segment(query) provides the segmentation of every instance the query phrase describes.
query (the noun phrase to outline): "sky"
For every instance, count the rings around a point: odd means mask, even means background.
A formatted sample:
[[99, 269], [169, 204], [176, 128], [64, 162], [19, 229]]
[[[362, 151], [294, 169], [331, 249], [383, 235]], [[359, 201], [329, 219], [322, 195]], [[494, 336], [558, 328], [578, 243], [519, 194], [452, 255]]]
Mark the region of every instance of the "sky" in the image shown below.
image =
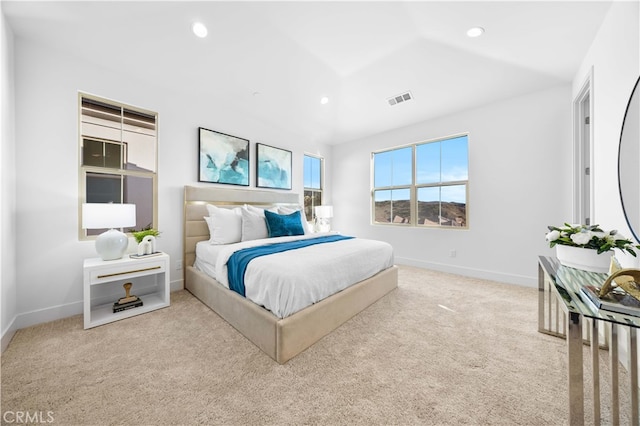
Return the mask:
[[321, 189], [321, 158], [315, 157], [304, 155], [304, 188]]
[[[416, 185], [436, 184], [454, 181], [468, 181], [468, 135], [416, 145], [415, 153], [416, 157]], [[374, 188], [394, 186], [408, 186], [412, 184], [412, 178], [413, 146], [409, 146], [388, 151], [374, 153]], [[418, 201], [431, 201], [436, 200], [466, 203], [466, 185], [443, 186], [441, 192], [439, 187], [418, 188]], [[388, 200], [390, 196], [394, 200], [409, 199], [409, 190], [402, 189], [390, 191], [376, 191], [376, 201]]]

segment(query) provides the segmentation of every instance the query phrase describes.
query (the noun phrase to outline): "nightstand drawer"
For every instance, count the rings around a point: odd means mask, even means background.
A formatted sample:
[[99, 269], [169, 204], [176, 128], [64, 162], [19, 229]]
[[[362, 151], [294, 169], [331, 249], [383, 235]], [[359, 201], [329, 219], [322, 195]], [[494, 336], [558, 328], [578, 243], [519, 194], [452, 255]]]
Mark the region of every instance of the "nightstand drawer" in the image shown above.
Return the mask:
[[128, 278], [161, 273], [166, 271], [166, 262], [162, 261], [163, 262], [155, 262], [135, 263], [124, 265], [118, 267], [91, 271], [90, 280], [90, 284], [98, 284], [102, 282], [110, 282], [119, 279], [124, 279]]

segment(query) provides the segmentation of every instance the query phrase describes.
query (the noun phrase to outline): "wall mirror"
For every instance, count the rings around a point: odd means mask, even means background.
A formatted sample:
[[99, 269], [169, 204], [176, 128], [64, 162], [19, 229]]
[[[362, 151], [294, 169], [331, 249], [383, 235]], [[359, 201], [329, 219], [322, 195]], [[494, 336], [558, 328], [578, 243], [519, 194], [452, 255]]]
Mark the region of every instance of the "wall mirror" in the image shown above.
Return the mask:
[[636, 82], [629, 99], [622, 127], [619, 147], [618, 170], [619, 187], [621, 202], [627, 223], [636, 241], [640, 242], [640, 97], [639, 78]]

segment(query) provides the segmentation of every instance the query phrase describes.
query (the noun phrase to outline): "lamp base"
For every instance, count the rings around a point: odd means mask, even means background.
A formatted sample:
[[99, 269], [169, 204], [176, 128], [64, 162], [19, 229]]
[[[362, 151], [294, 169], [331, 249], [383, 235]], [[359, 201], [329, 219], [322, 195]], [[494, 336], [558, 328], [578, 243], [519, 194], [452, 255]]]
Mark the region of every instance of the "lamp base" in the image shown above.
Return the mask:
[[316, 224], [315, 228], [316, 232], [330, 232], [331, 230], [331, 225], [328, 219], [321, 218], [317, 218], [316, 220]]
[[95, 243], [96, 250], [102, 259], [103, 260], [114, 260], [122, 258], [128, 246], [128, 237], [120, 231], [113, 229], [111, 229], [97, 236]]

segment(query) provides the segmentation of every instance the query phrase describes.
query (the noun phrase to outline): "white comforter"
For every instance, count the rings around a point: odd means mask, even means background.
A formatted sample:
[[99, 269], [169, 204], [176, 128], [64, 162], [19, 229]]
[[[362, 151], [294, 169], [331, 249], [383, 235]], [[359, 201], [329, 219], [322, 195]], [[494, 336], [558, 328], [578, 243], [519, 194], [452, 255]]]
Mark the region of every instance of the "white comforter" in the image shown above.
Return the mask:
[[[256, 258], [249, 263], [245, 275], [245, 297], [264, 307], [282, 319], [302, 309], [373, 275], [393, 265], [393, 248], [386, 242], [354, 238], [330, 243], [318, 244], [303, 248]], [[197, 258], [194, 267], [205, 272], [213, 270], [215, 279], [228, 288], [227, 261], [234, 252], [241, 249], [266, 244], [318, 237], [326, 234], [311, 234], [296, 237], [282, 237], [248, 241], [216, 247], [214, 251], [215, 262], [210, 258], [205, 260], [208, 242], [200, 242], [196, 252]]]

